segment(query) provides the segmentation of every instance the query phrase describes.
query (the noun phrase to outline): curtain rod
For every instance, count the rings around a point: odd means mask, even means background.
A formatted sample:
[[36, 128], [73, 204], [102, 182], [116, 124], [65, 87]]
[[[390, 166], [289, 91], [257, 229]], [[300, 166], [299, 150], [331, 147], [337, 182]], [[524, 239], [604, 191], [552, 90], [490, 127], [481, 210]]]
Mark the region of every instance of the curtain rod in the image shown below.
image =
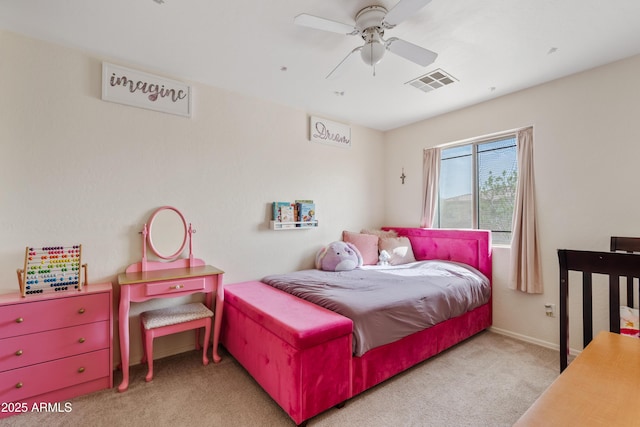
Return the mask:
[[511, 134], [515, 133], [519, 131], [534, 126], [532, 125], [528, 125], [521, 127], [497, 132], [469, 138], [452, 142], [445, 143], [434, 146], [436, 148], [442, 148], [450, 146], [461, 145], [471, 142], [484, 140], [496, 138], [504, 135]]

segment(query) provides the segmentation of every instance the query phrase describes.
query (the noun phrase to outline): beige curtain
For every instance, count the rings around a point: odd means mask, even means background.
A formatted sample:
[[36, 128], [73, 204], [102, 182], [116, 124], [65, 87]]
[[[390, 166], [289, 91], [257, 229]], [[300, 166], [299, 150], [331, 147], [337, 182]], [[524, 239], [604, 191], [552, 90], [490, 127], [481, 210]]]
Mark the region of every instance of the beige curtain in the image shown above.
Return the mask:
[[513, 218], [511, 250], [509, 288], [528, 293], [543, 293], [543, 289], [536, 216], [535, 211], [533, 153], [533, 127], [528, 127], [517, 132], [518, 179], [516, 197]]
[[433, 225], [437, 204], [439, 181], [441, 148], [430, 148], [423, 151], [423, 206], [420, 224], [421, 228], [431, 228]]

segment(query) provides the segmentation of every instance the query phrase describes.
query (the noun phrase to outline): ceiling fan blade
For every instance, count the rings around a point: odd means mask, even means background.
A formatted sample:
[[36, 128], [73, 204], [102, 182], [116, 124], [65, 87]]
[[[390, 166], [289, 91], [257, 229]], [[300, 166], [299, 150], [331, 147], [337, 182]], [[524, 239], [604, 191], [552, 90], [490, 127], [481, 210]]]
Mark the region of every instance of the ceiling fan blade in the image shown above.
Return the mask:
[[434, 62], [438, 55], [437, 53], [408, 42], [397, 38], [390, 38], [386, 43], [386, 48], [393, 53], [422, 66], [426, 66]]
[[353, 25], [346, 24], [339, 22], [307, 14], [299, 14], [294, 19], [294, 23], [298, 25], [331, 32], [348, 35], [357, 34], [357, 31]]
[[338, 77], [341, 73], [341, 72], [344, 68], [343, 66], [348, 60], [354, 56], [353, 54], [361, 50], [362, 50], [362, 46], [359, 46], [351, 51], [326, 77], [326, 79], [329, 79]]
[[383, 21], [383, 25], [388, 28], [392, 28], [413, 15], [429, 3], [432, 0], [400, 0], [386, 15]]

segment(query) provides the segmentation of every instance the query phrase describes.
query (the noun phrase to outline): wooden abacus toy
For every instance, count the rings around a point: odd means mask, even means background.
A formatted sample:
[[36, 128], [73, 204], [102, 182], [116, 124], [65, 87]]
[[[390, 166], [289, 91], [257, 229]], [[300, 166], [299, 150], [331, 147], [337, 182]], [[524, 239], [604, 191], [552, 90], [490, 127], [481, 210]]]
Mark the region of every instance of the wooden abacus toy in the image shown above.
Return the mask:
[[50, 292], [60, 292], [72, 290], [80, 291], [83, 285], [82, 278], [82, 270], [84, 270], [84, 278], [86, 283], [87, 273], [87, 264], [81, 264], [81, 245], [66, 246], [51, 246], [39, 248], [26, 247], [25, 254], [24, 269], [18, 269], [17, 272], [21, 295], [25, 296]]

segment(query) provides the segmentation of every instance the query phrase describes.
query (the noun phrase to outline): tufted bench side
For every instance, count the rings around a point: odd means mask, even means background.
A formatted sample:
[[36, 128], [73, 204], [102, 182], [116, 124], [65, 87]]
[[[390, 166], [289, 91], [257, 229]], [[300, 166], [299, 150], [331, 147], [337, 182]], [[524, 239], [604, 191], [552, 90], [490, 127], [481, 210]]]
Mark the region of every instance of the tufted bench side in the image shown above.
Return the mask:
[[225, 285], [225, 308], [223, 313], [222, 344], [286, 412], [298, 424], [327, 409], [346, 401], [350, 396], [352, 320], [257, 281]]

